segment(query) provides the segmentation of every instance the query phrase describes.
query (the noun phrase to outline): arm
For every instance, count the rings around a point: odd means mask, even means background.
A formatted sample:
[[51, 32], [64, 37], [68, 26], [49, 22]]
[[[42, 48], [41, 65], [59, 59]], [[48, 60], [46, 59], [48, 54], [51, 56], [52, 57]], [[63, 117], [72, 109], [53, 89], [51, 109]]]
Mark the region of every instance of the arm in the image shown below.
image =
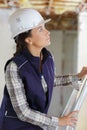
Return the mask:
[[79, 86], [78, 81], [83, 79], [87, 73], [87, 67], [83, 67], [79, 73], [75, 75], [69, 75], [59, 76], [55, 76], [54, 85], [55, 86], [59, 86], [70, 85], [71, 84], [75, 89], [79, 89]]
[[76, 75], [64, 75], [62, 76], [55, 76], [54, 84], [55, 86], [59, 86], [72, 85], [75, 83], [73, 82], [78, 82], [78, 76]]

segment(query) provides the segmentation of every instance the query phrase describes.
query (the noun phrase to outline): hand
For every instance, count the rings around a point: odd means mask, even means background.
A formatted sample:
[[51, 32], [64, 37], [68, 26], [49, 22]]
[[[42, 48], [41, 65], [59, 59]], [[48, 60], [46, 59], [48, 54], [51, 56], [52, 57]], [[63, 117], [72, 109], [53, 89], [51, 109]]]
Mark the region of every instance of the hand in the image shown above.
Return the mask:
[[77, 116], [75, 115], [78, 115], [78, 111], [74, 111], [70, 113], [66, 116], [60, 117], [59, 120], [59, 126], [70, 126], [75, 127], [77, 122]]
[[83, 67], [81, 71], [79, 71], [81, 72], [77, 74], [77, 75], [79, 79], [83, 79], [87, 73], [87, 67]]

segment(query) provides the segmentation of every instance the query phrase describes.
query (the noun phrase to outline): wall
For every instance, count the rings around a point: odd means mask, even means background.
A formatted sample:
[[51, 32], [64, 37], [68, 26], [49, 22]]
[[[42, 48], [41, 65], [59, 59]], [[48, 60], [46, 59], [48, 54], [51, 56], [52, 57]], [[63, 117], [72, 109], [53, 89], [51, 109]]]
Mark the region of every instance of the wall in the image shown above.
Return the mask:
[[[62, 50], [63, 46], [62, 48], [63, 38], [63, 32], [61, 31], [51, 31], [51, 45], [52, 46], [48, 47], [51, 51], [53, 54], [55, 62], [56, 69], [56, 73], [59, 74], [63, 73], [62, 72]], [[59, 115], [61, 111], [60, 99], [61, 95], [60, 97], [60, 90], [61, 92], [60, 88], [56, 87], [53, 92], [53, 96], [50, 107], [49, 112], [50, 115], [53, 115], [58, 116]]]
[[[77, 53], [77, 32], [75, 31], [53, 31], [51, 32], [51, 36], [52, 40], [51, 38], [52, 43], [50, 47], [50, 49], [54, 56], [56, 67], [57, 75], [65, 74], [69, 74], [76, 73], [77, 65], [77, 61], [76, 63], [77, 59], [76, 57]], [[54, 89], [53, 96], [49, 112], [52, 116], [53, 113], [56, 117], [56, 115], [61, 115], [61, 113], [62, 113], [67, 101], [68, 100], [70, 95], [72, 91], [72, 88], [70, 87], [57, 87]]]
[[9, 15], [13, 12], [13, 10], [5, 9], [0, 9], [0, 45], [1, 43], [0, 50], [0, 104], [1, 102], [2, 97], [3, 93], [3, 90], [5, 82], [3, 81], [5, 81], [4, 74], [4, 66], [6, 62], [12, 55], [15, 49], [15, 46], [13, 40], [11, 39], [11, 35], [9, 27], [7, 23], [8, 23], [8, 19]]
[[6, 24], [0, 24], [0, 33], [1, 31], [0, 36], [0, 45], [1, 43], [0, 50], [0, 102], [1, 100], [3, 91], [4, 83], [5, 85], [4, 79], [5, 81], [4, 76], [4, 66], [8, 58], [9, 59], [11, 57], [14, 51], [15, 46], [14, 45], [13, 41], [11, 40], [11, 36], [9, 32], [8, 25]]
[[[82, 66], [87, 66], [87, 11], [83, 11], [85, 12], [81, 12], [79, 15], [78, 26], [78, 58], [77, 65], [78, 71], [81, 70]], [[78, 121], [77, 130], [87, 130], [87, 96], [86, 96], [81, 108], [80, 111], [78, 119], [80, 119]]]

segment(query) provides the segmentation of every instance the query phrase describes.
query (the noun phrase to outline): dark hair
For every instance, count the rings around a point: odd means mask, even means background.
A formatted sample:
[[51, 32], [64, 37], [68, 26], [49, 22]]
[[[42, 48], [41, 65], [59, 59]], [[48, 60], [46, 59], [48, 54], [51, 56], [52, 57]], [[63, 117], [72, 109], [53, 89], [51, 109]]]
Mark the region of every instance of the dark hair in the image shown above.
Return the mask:
[[25, 41], [26, 38], [30, 36], [31, 36], [31, 30], [28, 31], [20, 34], [15, 37], [14, 38], [16, 45], [16, 52], [13, 54], [15, 55], [19, 53], [25, 49], [27, 48], [27, 43]]

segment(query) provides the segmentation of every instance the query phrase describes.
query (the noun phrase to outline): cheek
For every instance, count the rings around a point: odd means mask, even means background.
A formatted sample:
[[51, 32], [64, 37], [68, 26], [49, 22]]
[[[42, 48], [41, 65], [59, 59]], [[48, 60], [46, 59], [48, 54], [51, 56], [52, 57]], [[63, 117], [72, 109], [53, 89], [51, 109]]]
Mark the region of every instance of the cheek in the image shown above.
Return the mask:
[[33, 42], [32, 40], [33, 44], [34, 45], [41, 46], [45, 47], [43, 46], [48, 46], [50, 44], [50, 40], [48, 40], [46, 35], [42, 34], [36, 35], [38, 34], [34, 35], [33, 40], [32, 38]]
[[35, 36], [33, 39], [34, 43], [38, 43], [38, 44], [45, 41], [46, 38], [45, 37], [41, 35], [42, 36]]

